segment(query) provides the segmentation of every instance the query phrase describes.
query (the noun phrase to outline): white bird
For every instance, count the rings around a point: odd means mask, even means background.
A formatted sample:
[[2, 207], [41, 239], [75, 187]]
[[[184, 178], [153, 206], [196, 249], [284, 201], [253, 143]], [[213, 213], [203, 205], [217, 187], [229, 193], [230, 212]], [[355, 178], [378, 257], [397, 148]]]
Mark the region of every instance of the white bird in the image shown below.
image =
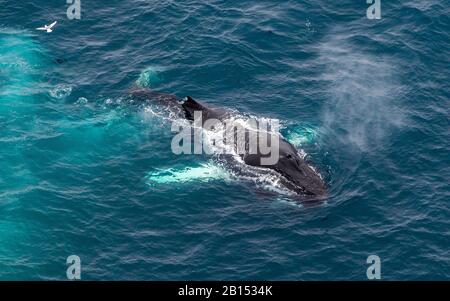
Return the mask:
[[57, 21], [53, 22], [52, 24], [48, 25], [44, 25], [44, 27], [35, 28], [38, 30], [44, 30], [48, 33], [50, 33], [54, 30], [51, 29], [57, 24]]

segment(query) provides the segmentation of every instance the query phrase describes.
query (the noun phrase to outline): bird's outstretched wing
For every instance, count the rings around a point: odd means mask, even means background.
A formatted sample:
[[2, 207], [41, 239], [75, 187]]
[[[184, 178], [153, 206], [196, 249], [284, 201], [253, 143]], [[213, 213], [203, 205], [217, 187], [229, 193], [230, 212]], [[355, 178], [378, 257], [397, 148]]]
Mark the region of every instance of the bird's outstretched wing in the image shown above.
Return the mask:
[[47, 28], [45, 27], [38, 27], [40, 28], [36, 28], [36, 30], [47, 30]]
[[54, 22], [48, 26], [50, 29], [54, 27], [57, 23], [57, 21]]

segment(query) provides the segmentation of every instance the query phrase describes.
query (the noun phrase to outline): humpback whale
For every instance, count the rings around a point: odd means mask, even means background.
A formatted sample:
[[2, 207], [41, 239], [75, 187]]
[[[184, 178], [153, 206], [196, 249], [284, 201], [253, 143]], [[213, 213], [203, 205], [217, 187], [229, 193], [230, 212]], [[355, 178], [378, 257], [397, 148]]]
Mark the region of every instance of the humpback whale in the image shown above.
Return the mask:
[[[275, 161], [269, 164], [263, 164], [263, 158], [268, 155], [260, 152], [258, 147], [256, 152], [239, 154], [242, 162], [247, 165], [259, 168], [263, 171], [265, 170], [274, 172], [280, 175], [280, 181], [283, 186], [296, 195], [303, 201], [313, 201], [326, 199], [327, 193], [326, 185], [319, 174], [300, 155], [297, 149], [280, 135], [275, 135], [269, 134], [272, 142], [276, 139], [278, 148], [277, 157]], [[171, 112], [176, 114], [178, 117], [193, 121], [196, 113], [201, 115], [203, 122], [213, 119], [222, 121], [227, 119], [234, 114], [230, 109], [208, 106], [197, 101], [189, 96], [183, 99], [171, 94], [156, 92], [147, 88], [138, 88], [130, 90], [130, 96], [132, 101], [154, 103], [168, 107]], [[247, 135], [243, 143], [249, 143]], [[257, 143], [261, 143], [258, 138]], [[240, 167], [235, 165], [235, 169]]]

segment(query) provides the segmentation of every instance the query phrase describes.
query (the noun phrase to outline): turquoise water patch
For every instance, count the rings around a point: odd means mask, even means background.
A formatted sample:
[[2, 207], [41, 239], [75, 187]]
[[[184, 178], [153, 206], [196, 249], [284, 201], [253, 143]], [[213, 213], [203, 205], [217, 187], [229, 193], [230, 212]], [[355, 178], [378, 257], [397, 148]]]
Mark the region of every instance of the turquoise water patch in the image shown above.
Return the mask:
[[303, 145], [313, 143], [317, 136], [317, 132], [314, 128], [309, 125], [296, 125], [294, 126], [289, 126], [286, 130], [282, 130], [283, 134], [288, 141], [294, 145], [294, 146], [299, 147]]
[[13, 107], [16, 108], [32, 103], [34, 99], [32, 96], [39, 90], [39, 83], [42, 77], [42, 73], [45, 66], [44, 51], [41, 46], [37, 43], [31, 34], [24, 32], [16, 32], [0, 30], [0, 111], [4, 109]]
[[[46, 141], [42, 142], [42, 146], [56, 151], [63, 157], [62, 161], [70, 160], [69, 154], [74, 157], [76, 157], [80, 164], [83, 162], [86, 164], [92, 160], [92, 155], [99, 152], [105, 155], [115, 150], [120, 153], [120, 149], [130, 143], [134, 145], [142, 134], [140, 123], [136, 115], [133, 118], [119, 108], [113, 109], [106, 108], [102, 111], [89, 107], [86, 98], [80, 97], [76, 104], [77, 110], [72, 112], [72, 115], [60, 119], [54, 122], [54, 127], [50, 130], [54, 133], [54, 137]], [[109, 148], [105, 148], [104, 145], [109, 145]]]
[[[0, 118], [4, 127], [0, 141], [0, 155], [3, 159], [0, 163], [0, 168], [3, 172], [5, 181], [0, 181], [0, 188], [6, 188], [10, 191], [21, 191], [30, 185], [38, 181], [29, 168], [29, 162], [25, 159], [24, 151], [28, 145], [28, 140], [33, 132], [36, 113], [37, 96], [40, 90], [40, 84], [45, 66], [45, 57], [43, 48], [36, 42], [32, 35], [26, 32], [1, 29], [0, 34]], [[11, 197], [5, 195], [5, 200]]]
[[4, 275], [14, 275], [17, 271], [18, 268], [23, 268], [25, 265], [23, 253], [24, 248], [26, 248], [26, 242], [29, 238], [29, 224], [25, 224], [23, 221], [17, 220], [13, 220], [3, 217], [0, 221], [0, 239], [1, 243], [0, 252], [0, 262], [2, 269], [1, 268], [0, 280], [11, 279]]
[[178, 168], [171, 168], [163, 170], [160, 170], [149, 172], [146, 177], [146, 181], [149, 186], [153, 186], [159, 184], [168, 184], [187, 183], [195, 181], [203, 182], [207, 182], [219, 180], [229, 180], [230, 176], [227, 170], [221, 166], [209, 162], [207, 163], [202, 163], [198, 166]]
[[161, 74], [160, 76], [159, 72], [161, 71], [160, 68], [150, 67], [148, 67], [141, 72], [138, 79], [136, 81], [136, 85], [139, 87], [145, 88], [149, 88], [156, 84], [160, 83], [162, 80]]

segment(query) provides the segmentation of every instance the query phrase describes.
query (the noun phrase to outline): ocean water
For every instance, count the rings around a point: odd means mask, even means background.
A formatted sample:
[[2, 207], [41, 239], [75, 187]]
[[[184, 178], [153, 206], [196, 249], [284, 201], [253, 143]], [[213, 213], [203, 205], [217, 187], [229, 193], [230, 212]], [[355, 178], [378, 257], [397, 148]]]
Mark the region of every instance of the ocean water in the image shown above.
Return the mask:
[[[173, 1], [128, 0], [81, 1], [81, 20], [68, 20], [65, 1], [23, 1], [1, 0], [0, 13], [0, 279], [66, 279], [66, 257], [77, 254], [81, 259], [83, 280], [170, 280], [260, 280], [366, 280], [367, 256], [380, 256], [382, 279], [450, 279], [450, 149], [449, 113], [450, 13], [448, 1], [381, 1], [382, 20], [366, 19], [367, 1]], [[276, 179], [264, 177], [237, 177], [207, 155], [176, 155], [171, 152], [171, 121], [151, 105], [136, 107], [124, 100], [128, 90], [136, 85], [183, 96], [189, 95], [203, 102], [281, 121], [281, 133], [304, 153], [325, 179], [330, 195], [327, 201], [312, 206], [296, 203], [287, 192], [279, 189]], [[54, 20], [59, 22], [51, 35], [33, 29]]]

